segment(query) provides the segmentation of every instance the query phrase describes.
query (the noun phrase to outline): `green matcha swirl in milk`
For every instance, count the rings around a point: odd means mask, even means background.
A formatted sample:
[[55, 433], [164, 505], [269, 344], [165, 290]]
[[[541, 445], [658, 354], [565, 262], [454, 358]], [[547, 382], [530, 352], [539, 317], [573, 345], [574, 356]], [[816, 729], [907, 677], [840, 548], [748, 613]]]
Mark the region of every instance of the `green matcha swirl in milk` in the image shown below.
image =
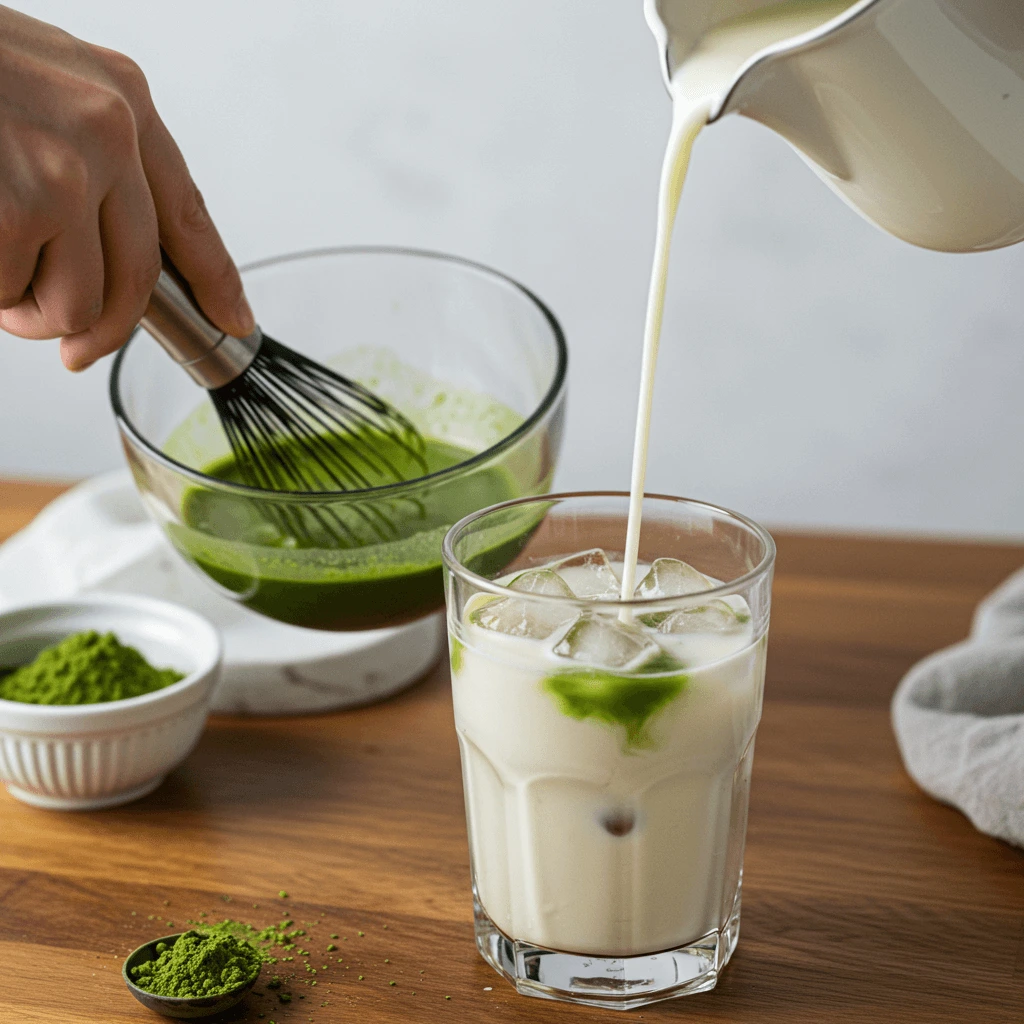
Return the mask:
[[[640, 392], [635, 434], [630, 493], [630, 503], [621, 587], [621, 600], [629, 600], [634, 594], [657, 358], [661, 333], [671, 237], [694, 142], [716, 104], [744, 64], [759, 51], [782, 40], [794, 38], [823, 24], [850, 6], [852, 0], [807, 0], [777, 4], [726, 22], [707, 33], [674, 73], [670, 87], [673, 105], [673, 119], [660, 178], [655, 248], [644, 331]], [[630, 612], [624, 608], [622, 618], [628, 620]]]

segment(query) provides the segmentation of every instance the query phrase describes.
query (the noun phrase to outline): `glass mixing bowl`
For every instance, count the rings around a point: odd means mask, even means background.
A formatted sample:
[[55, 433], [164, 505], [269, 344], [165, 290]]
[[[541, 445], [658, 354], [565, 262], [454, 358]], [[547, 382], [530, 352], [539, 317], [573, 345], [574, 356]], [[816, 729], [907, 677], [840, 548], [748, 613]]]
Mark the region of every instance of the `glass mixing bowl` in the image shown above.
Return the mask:
[[[510, 278], [478, 264], [429, 252], [381, 248], [339, 248], [285, 256], [250, 265], [243, 272], [247, 293], [266, 334], [362, 382], [407, 414], [428, 441], [429, 474], [403, 483], [345, 492], [277, 492], [252, 488], [212, 475], [231, 453], [209, 399], [141, 328], [116, 357], [111, 376], [111, 399], [127, 459], [143, 501], [176, 549], [224, 594], [273, 619], [314, 629], [357, 630], [400, 624], [443, 608], [441, 541], [450, 526], [471, 512], [506, 499], [546, 493], [550, 486], [561, 442], [566, 395], [567, 349], [559, 323], [538, 298]], [[345, 523], [345, 536], [320, 536], [309, 526], [328, 520]], [[289, 520], [304, 526], [288, 532]]]

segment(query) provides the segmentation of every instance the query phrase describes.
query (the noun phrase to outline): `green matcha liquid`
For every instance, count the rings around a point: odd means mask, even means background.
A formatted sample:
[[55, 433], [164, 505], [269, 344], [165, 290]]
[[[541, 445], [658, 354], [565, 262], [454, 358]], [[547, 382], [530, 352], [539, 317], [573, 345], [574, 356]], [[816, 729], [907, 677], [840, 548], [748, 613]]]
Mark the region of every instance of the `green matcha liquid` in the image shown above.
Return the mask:
[[[522, 461], [545, 456], [530, 444], [531, 452], [513, 449], [436, 481], [419, 480], [399, 492], [365, 499], [281, 501], [198, 487], [187, 490], [182, 501], [182, 525], [168, 524], [169, 537], [185, 557], [247, 607], [279, 621], [323, 630], [352, 630], [383, 627], [414, 619], [443, 606], [440, 546], [445, 533], [459, 518], [488, 505], [521, 496]], [[426, 437], [427, 474], [439, 473], [472, 458], [476, 453], [452, 443]], [[383, 438], [373, 442], [411, 480], [424, 475], [422, 468], [400, 448]], [[207, 476], [239, 483], [238, 469], [230, 455], [203, 468]], [[297, 448], [288, 454], [296, 460], [305, 458]], [[507, 536], [494, 542], [500, 548], [511, 540]]]

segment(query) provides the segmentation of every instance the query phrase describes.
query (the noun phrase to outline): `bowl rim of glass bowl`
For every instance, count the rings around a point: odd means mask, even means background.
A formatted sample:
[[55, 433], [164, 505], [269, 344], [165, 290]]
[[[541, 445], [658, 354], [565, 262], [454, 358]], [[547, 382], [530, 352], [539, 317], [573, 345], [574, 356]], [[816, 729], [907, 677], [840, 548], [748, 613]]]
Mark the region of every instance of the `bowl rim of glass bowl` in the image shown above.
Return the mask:
[[[19, 605], [0, 611], [0, 626], [9, 626], [9, 620], [17, 616], [38, 616], [37, 627], [49, 622], [59, 623], [61, 612], [76, 606], [90, 613], [101, 613], [105, 609], [119, 609], [135, 616], [165, 623], [172, 620], [183, 629], [187, 627], [195, 641], [197, 634], [202, 633], [200, 653], [204, 655], [199, 666], [186, 674], [178, 681], [151, 692], [117, 700], [82, 704], [39, 704], [0, 698], [0, 732], [4, 731], [8, 723], [16, 719], [21, 726], [27, 718], [72, 716], [77, 720], [108, 717], [117, 712], [160, 704], [204, 682], [223, 660], [223, 640], [218, 629], [204, 616], [184, 605], [162, 599], [122, 592], [102, 591], [76, 594], [67, 597]], [[25, 629], [24, 636], [30, 636], [35, 630]], [[108, 631], [117, 633], [112, 625]]]
[[[645, 492], [643, 500], [666, 501], [725, 515], [749, 529], [764, 545], [764, 554], [755, 567], [733, 580], [708, 589], [678, 596], [603, 600], [569, 597], [529, 592], [515, 592], [515, 596], [530, 602], [555, 603], [592, 610], [595, 604], [608, 608], [642, 607], [647, 609], [673, 607], [681, 602], [692, 604], [694, 599], [716, 598], [739, 592], [772, 570], [776, 556], [776, 545], [769, 531], [747, 516], [725, 507], [682, 496]], [[507, 587], [469, 569], [458, 559], [453, 550], [453, 539], [473, 522], [501, 510], [534, 503], [555, 502], [583, 498], [623, 498], [629, 500], [630, 492], [613, 490], [590, 490], [527, 496], [499, 503], [466, 515], [449, 529], [442, 542], [442, 559], [445, 569], [489, 594], [506, 598], [510, 593]]]
[[492, 278], [519, 293], [539, 311], [550, 329], [556, 349], [556, 367], [551, 384], [535, 410], [513, 431], [493, 445], [454, 466], [407, 481], [354, 490], [282, 491], [253, 487], [207, 475], [166, 455], [135, 428], [122, 404], [119, 391], [121, 368], [130, 346], [144, 329], [139, 325], [117, 353], [109, 377], [109, 395], [116, 422], [149, 456], [164, 466], [207, 488], [265, 500], [272, 495], [274, 501], [300, 504], [314, 502], [362, 501], [380, 496], [400, 495], [404, 491], [438, 483], [460, 475], [493, 459], [525, 436], [551, 411], [567, 387], [568, 349], [563, 329], [551, 309], [531, 290], [512, 277], [483, 263], [458, 256], [422, 248], [381, 245], [354, 245], [313, 248], [260, 259], [240, 266], [241, 273], [277, 265], [325, 256], [365, 255], [409, 256], [454, 264]]

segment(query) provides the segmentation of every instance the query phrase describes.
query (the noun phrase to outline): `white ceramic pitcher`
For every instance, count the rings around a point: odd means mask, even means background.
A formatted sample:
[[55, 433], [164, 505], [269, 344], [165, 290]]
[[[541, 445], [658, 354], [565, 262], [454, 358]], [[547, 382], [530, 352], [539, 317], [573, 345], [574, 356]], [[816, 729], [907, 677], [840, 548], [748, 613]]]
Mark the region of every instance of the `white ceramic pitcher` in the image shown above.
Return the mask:
[[[759, 51], [746, 61], [713, 107], [710, 121], [734, 111], [763, 123], [787, 139], [826, 183], [864, 216], [887, 231], [917, 245], [944, 251], [973, 251], [1001, 247], [1024, 239], [1024, 0], [859, 0], [818, 28]], [[661, 48], [666, 79], [709, 30], [728, 20], [777, 5], [780, 0], [645, 0], [647, 17]]]

